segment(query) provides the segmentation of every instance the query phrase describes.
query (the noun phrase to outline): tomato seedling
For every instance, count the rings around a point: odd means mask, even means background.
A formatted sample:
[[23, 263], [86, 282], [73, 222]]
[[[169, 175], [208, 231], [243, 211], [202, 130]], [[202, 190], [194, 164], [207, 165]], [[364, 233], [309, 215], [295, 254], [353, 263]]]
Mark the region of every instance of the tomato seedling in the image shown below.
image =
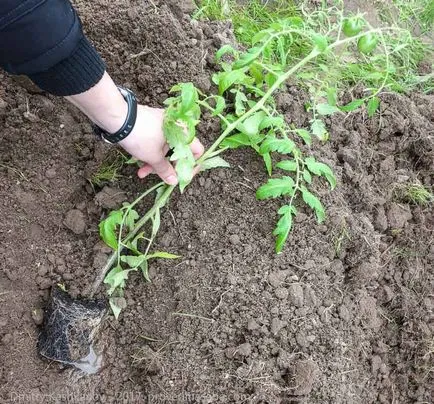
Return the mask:
[[[373, 29], [359, 17], [345, 19], [341, 10], [332, 15], [323, 14], [305, 21], [297, 16], [275, 22], [252, 37], [252, 47], [243, 52], [230, 45], [223, 46], [215, 56], [222, 69], [212, 77], [217, 92], [205, 95], [191, 83], [180, 83], [171, 89], [172, 96], [165, 101], [164, 134], [172, 151], [171, 160], [177, 162], [176, 167], [181, 194], [190, 183], [195, 169], [203, 170], [229, 166], [219, 155], [227, 150], [242, 147], [252, 148], [263, 161], [270, 179], [256, 190], [257, 200], [279, 198], [281, 205], [277, 213], [279, 217], [274, 231], [276, 252], [281, 253], [289, 236], [297, 212], [305, 206], [311, 209], [319, 223], [325, 220], [325, 210], [315, 191], [320, 184], [314, 178], [323, 178], [332, 191], [336, 186], [336, 179], [330, 167], [319, 161], [312, 155], [311, 148], [329, 138], [324, 118], [333, 114], [346, 114], [366, 104], [369, 116], [373, 116], [380, 103], [378, 96], [386, 84], [390, 67], [387, 62], [379, 74], [379, 86], [367, 90], [364, 98], [356, 99], [345, 105], [339, 105], [337, 75], [350, 56], [368, 58], [382, 38], [384, 29]], [[100, 225], [100, 236], [114, 251], [103, 271], [110, 296], [121, 296], [130, 271], [140, 271], [148, 281], [148, 260], [155, 258], [176, 259], [175, 255], [164, 252], [150, 252], [160, 226], [160, 212], [176, 187], [160, 183], [147, 191], [131, 204], [111, 213]], [[298, 128], [288, 122], [278, 108], [275, 97], [277, 91], [284, 91], [283, 85], [289, 80], [308, 89], [312, 100], [307, 107], [312, 115], [309, 127]], [[201, 120], [203, 110], [221, 121], [221, 134], [199, 160], [195, 161], [189, 146], [196, 135], [196, 127]], [[134, 208], [144, 197], [156, 192], [155, 203], [141, 219]], [[111, 304], [116, 318], [121, 310], [111, 298]], [[142, 230], [149, 221], [151, 225], [150, 233], [146, 235]], [[382, 43], [387, 57], [388, 47]]]

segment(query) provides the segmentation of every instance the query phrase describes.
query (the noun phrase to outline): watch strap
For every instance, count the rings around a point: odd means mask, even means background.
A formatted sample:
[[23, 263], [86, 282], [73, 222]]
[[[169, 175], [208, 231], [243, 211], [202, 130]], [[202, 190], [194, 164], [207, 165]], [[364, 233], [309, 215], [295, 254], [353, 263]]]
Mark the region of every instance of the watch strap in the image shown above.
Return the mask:
[[131, 90], [121, 87], [117, 87], [126, 101], [128, 106], [128, 111], [127, 116], [123, 125], [118, 131], [112, 134], [95, 125], [93, 127], [95, 134], [100, 137], [106, 142], [111, 144], [115, 144], [126, 138], [130, 134], [134, 127], [136, 122], [137, 114], [137, 98]]

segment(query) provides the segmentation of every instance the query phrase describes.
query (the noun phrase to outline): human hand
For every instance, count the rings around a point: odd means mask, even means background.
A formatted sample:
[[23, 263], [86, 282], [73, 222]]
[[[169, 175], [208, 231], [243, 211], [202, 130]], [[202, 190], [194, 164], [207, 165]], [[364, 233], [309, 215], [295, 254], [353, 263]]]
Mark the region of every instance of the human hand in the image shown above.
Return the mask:
[[[138, 177], [143, 178], [152, 173], [156, 174], [169, 185], [176, 185], [178, 181], [175, 169], [165, 156], [169, 149], [163, 133], [164, 110], [138, 105], [136, 123], [132, 131], [126, 138], [118, 143], [135, 158], [145, 163], [138, 171]], [[128, 108], [127, 103], [110, 77], [107, 71], [96, 85], [83, 93], [65, 97], [87, 115], [97, 125], [109, 133], [115, 133], [124, 123]], [[198, 139], [194, 139], [190, 146], [196, 160], [203, 154], [204, 148]]]
[[[176, 185], [178, 181], [174, 167], [166, 157], [169, 147], [164, 137], [163, 130], [164, 110], [138, 105], [136, 124], [131, 134], [119, 143], [123, 148], [135, 158], [145, 163], [138, 171], [139, 178], [144, 178], [151, 173], [155, 173], [165, 182], [170, 185]], [[196, 160], [204, 153], [204, 147], [196, 137], [190, 147]]]

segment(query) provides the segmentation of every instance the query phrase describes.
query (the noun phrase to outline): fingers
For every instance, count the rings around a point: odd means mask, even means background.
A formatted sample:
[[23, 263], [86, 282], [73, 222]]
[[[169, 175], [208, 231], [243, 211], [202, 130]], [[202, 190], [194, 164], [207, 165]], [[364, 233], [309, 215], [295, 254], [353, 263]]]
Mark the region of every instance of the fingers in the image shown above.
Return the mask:
[[[163, 158], [157, 162], [152, 162], [151, 164], [145, 163], [138, 171], [138, 177], [142, 179], [150, 174], [154, 173], [158, 175], [163, 181], [170, 185], [176, 185], [178, 182], [175, 169], [171, 163], [167, 159]], [[200, 141], [196, 137], [190, 145], [190, 147], [194, 157], [196, 160], [201, 157], [204, 152], [204, 148]], [[169, 149], [168, 145], [166, 144], [163, 149], [163, 156], [165, 156]], [[194, 176], [200, 171], [200, 167], [196, 167], [194, 171]]]
[[194, 139], [190, 145], [191, 150], [196, 160], [200, 157], [201, 157], [204, 152], [204, 147], [198, 138], [194, 138]]
[[138, 171], [137, 174], [140, 179], [142, 179], [149, 175], [149, 174], [153, 173], [154, 170], [153, 170], [152, 166], [148, 164], [144, 164]]
[[163, 157], [162, 159], [152, 164], [153, 172], [159, 176], [163, 181], [170, 185], [176, 185], [178, 182], [175, 170], [171, 163]]

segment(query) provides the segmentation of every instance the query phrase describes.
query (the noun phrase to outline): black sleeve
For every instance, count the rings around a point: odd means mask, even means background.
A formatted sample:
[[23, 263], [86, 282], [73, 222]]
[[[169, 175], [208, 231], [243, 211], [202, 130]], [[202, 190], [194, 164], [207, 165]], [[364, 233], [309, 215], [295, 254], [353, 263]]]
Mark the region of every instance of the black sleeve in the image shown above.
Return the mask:
[[103, 76], [105, 69], [104, 62], [83, 33], [80, 20], [69, 0], [0, 0], [0, 67], [12, 74], [23, 74], [28, 76], [42, 89], [55, 95], [64, 96], [76, 94], [83, 92], [94, 86]]

